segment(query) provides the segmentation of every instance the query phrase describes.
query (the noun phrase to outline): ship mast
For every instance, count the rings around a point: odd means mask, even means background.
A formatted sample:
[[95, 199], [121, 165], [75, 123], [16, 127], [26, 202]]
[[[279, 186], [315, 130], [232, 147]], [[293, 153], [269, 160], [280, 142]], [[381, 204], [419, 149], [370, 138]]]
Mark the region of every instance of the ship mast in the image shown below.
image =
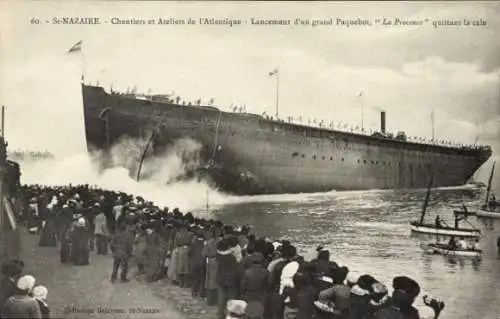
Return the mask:
[[361, 127], [362, 133], [364, 130], [364, 111], [363, 96], [363, 92], [362, 90], [359, 94], [360, 101], [361, 113]]
[[279, 68], [277, 68], [276, 71], [276, 120], [278, 119], [279, 115], [279, 76]]
[[279, 114], [279, 65], [275, 70], [269, 73], [269, 76], [276, 76], [276, 90], [275, 107], [275, 112], [276, 120], [278, 120]]
[[431, 117], [432, 133], [432, 140], [434, 144], [435, 141], [435, 113], [434, 108], [431, 113]]

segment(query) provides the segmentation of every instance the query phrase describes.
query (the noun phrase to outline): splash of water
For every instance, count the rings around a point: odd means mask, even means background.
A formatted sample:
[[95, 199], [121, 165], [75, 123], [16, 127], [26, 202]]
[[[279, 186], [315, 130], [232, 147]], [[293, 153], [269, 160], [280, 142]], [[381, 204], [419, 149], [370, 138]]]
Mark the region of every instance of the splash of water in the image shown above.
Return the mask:
[[128, 138], [124, 138], [113, 146], [111, 153], [111, 165], [107, 169], [99, 170], [101, 154], [76, 153], [71, 155], [33, 160], [28, 159], [20, 161], [22, 172], [21, 181], [25, 184], [64, 185], [87, 184], [110, 190], [121, 191], [141, 196], [161, 206], [177, 207], [184, 211], [191, 210], [199, 210], [205, 208], [207, 204], [207, 193], [211, 205], [221, 205], [227, 202], [230, 197], [210, 187], [206, 181], [189, 180], [173, 183], [187, 171], [198, 163], [200, 146], [197, 142], [187, 139], [182, 139], [176, 142], [174, 146], [164, 154], [150, 157], [144, 161], [142, 179], [138, 182], [130, 176], [135, 176], [139, 159], [146, 142]]

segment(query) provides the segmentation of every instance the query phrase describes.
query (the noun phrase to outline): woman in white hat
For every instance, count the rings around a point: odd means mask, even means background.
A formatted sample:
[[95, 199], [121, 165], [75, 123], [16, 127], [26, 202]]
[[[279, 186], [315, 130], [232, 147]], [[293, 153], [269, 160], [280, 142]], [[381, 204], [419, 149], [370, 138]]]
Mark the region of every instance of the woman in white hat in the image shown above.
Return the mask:
[[50, 317], [50, 309], [47, 303], [48, 290], [45, 286], [39, 285], [35, 287], [34, 287], [32, 292], [33, 296], [33, 297], [38, 303], [40, 310], [43, 319], [49, 319]]

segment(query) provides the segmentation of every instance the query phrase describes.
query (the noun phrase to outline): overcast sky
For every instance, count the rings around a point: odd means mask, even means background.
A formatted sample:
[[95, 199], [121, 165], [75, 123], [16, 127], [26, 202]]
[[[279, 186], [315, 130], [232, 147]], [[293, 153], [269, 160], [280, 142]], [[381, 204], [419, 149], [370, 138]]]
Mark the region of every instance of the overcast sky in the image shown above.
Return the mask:
[[[0, 102], [7, 106], [6, 133], [11, 148], [26, 148], [77, 151], [84, 146], [81, 93], [79, 83], [82, 68], [87, 81], [125, 90], [135, 85], [143, 92], [175, 93], [188, 100], [215, 98], [215, 103], [226, 111], [232, 103], [246, 106], [248, 112], [274, 114], [275, 81], [267, 73], [280, 66], [280, 115], [291, 116], [346, 123], [354, 126], [361, 125], [360, 104], [365, 108], [365, 127], [378, 128], [380, 109], [387, 111], [387, 128], [392, 131], [406, 131], [409, 136], [431, 136], [430, 112], [436, 110], [436, 134], [438, 138], [473, 143], [476, 137], [499, 150], [500, 122], [500, 2], [392, 3], [333, 2], [245, 3], [106, 2], [0, 2]], [[202, 17], [240, 19], [242, 24], [231, 27], [223, 25], [114, 25], [108, 24], [79, 26], [47, 24], [43, 21], [62, 16], [99, 17], [103, 22], [117, 16], [121, 19], [198, 18]], [[329, 19], [358, 18], [372, 20], [373, 26], [294, 26], [294, 19]], [[377, 26], [374, 19], [430, 20], [421, 26]], [[485, 20], [487, 26], [433, 26], [432, 21], [453, 20]], [[292, 26], [251, 25], [251, 19], [291, 19]], [[83, 40], [83, 54], [66, 54], [68, 49], [79, 40]], [[40, 25], [29, 24], [32, 17], [40, 18]]]

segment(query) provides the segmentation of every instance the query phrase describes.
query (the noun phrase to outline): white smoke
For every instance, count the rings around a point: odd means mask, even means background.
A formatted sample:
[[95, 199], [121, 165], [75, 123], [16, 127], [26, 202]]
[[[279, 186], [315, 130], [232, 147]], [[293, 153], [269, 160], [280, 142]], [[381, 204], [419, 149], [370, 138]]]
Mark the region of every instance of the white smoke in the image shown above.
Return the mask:
[[138, 183], [135, 178], [140, 158], [147, 142], [128, 138], [123, 138], [112, 147], [112, 167], [99, 171], [101, 154], [77, 153], [69, 156], [35, 160], [26, 159], [20, 161], [22, 175], [21, 180], [23, 184], [64, 185], [87, 184], [110, 190], [121, 191], [143, 197], [154, 202], [160, 206], [166, 206], [170, 208], [178, 207], [181, 211], [194, 210], [201, 210], [207, 206], [207, 199], [210, 206], [216, 206], [221, 205], [229, 201], [230, 197], [209, 187], [207, 182], [193, 180], [171, 183], [199, 163], [199, 152], [201, 145], [193, 140], [187, 139], [178, 140], [166, 154], [148, 158], [144, 161], [141, 173], [141, 179]]

